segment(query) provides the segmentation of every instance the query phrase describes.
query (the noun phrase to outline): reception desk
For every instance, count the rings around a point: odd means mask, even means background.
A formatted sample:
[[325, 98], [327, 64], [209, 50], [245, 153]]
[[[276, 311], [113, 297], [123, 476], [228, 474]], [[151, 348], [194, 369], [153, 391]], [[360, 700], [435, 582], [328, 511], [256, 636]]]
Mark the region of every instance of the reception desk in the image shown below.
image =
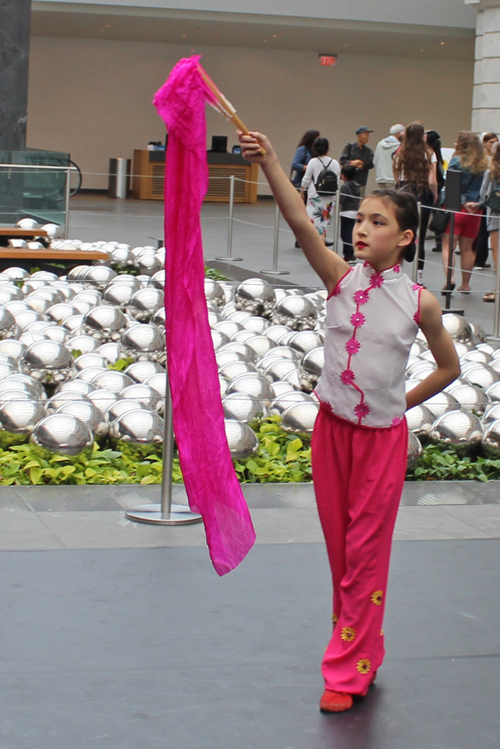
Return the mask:
[[[236, 154], [207, 152], [207, 158], [209, 170], [209, 184], [205, 202], [229, 202], [230, 188], [230, 176], [234, 175], [235, 179], [234, 201], [241, 203], [257, 203], [257, 195], [258, 165], [252, 164]], [[162, 200], [164, 188], [165, 158], [165, 151], [134, 150], [132, 196], [137, 199]]]

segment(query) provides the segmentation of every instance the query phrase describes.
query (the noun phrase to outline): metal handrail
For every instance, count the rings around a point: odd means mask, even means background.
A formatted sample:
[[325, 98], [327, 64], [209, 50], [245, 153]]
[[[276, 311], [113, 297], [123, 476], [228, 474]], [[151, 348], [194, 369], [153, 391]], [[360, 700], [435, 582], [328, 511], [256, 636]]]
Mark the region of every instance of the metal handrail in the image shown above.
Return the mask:
[[19, 169], [23, 168], [35, 169], [33, 168], [40, 169], [61, 170], [66, 171], [77, 171], [77, 167], [67, 166], [58, 166], [54, 165], [52, 166], [48, 165], [26, 164], [0, 164], [0, 168], [17, 168]]

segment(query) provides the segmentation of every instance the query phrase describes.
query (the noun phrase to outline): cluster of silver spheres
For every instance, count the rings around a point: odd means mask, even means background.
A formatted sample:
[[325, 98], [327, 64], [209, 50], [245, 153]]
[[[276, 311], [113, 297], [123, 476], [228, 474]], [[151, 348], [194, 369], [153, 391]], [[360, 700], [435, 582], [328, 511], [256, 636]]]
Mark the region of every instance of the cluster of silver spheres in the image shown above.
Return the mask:
[[[117, 242], [83, 243], [77, 240], [60, 240], [55, 225], [45, 226], [52, 246], [67, 249], [100, 250], [108, 256], [106, 263], [73, 267], [65, 277], [42, 271], [31, 274], [16, 266], [0, 272], [0, 436], [13, 444], [30, 438], [39, 448], [73, 455], [106, 438], [119, 448], [126, 444], [149, 445], [163, 441], [163, 418], [166, 388], [164, 323], [165, 250], [149, 247], [133, 248]], [[320, 406], [314, 393], [324, 362], [325, 290], [307, 293], [297, 288], [274, 288], [265, 280], [253, 278], [238, 283], [205, 279], [208, 315], [218, 369], [228, 442], [233, 457], [243, 460], [258, 449], [258, 438], [249, 425], [256, 417], [280, 414], [283, 428], [292, 432], [311, 432]], [[442, 318], [454, 341], [461, 363], [461, 376], [444, 391], [406, 413], [410, 432], [408, 466], [413, 465], [422, 452], [421, 444], [428, 440], [467, 456], [481, 447], [486, 456], [500, 457], [500, 345], [487, 342], [485, 332], [458, 315], [447, 314]], [[412, 389], [437, 366], [422, 334], [418, 335], [408, 360], [406, 388]], [[133, 362], [123, 371], [109, 370], [109, 366], [126, 357]], [[138, 276], [127, 273], [126, 266], [139, 270]], [[118, 274], [111, 266], [121, 266]]]
[[[442, 323], [452, 337], [460, 361], [461, 371], [460, 377], [439, 393], [420, 405], [409, 410], [406, 415], [409, 428], [424, 443], [428, 440], [444, 448], [451, 449], [461, 456], [471, 455], [481, 450], [486, 457], [500, 459], [500, 344], [488, 341], [485, 333], [480, 326], [468, 322], [464, 317], [454, 314], [444, 314]], [[407, 366], [407, 392], [417, 385], [437, 366], [423, 336], [420, 332], [411, 350]]]
[[[324, 323], [326, 315], [326, 292], [305, 293], [299, 289], [274, 289], [262, 279], [249, 279], [237, 285], [206, 280], [205, 285], [211, 327], [219, 370], [225, 417], [247, 424], [258, 414], [281, 413], [284, 429], [300, 432], [311, 432], [319, 406], [313, 391], [318, 381], [324, 361]], [[486, 456], [500, 458], [500, 344], [487, 342], [486, 335], [480, 327], [455, 314], [445, 314], [443, 323], [453, 339], [461, 364], [461, 376], [441, 393], [407, 412], [409, 432], [408, 467], [413, 466], [422, 453], [422, 444], [429, 441], [468, 456], [481, 449]], [[411, 350], [407, 366], [407, 391], [416, 386], [437, 366], [421, 331]], [[252, 442], [246, 432], [246, 443]]]
[[[166, 383], [163, 291], [164, 271], [156, 278], [118, 274], [108, 266], [78, 266], [62, 277], [41, 270], [32, 274], [21, 268], [12, 267], [0, 273], [0, 437], [4, 444], [20, 444], [29, 438], [37, 449], [71, 455], [92, 449], [93, 442], [107, 439], [119, 449], [133, 445], [146, 447], [163, 442]], [[120, 359], [131, 360], [123, 371], [109, 369]]]

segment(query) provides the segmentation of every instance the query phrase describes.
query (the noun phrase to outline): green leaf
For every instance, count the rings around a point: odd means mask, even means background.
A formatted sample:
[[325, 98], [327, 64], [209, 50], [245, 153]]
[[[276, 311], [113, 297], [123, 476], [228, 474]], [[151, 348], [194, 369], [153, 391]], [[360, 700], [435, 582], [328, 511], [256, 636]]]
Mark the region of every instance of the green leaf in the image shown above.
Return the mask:
[[117, 360], [114, 364], [109, 364], [107, 367], [108, 369], [116, 371], [122, 371], [135, 361], [133, 358], [128, 357], [126, 358], [121, 358]]
[[43, 473], [42, 469], [39, 467], [31, 467], [30, 470], [30, 480], [32, 484], [36, 485], [38, 484]]

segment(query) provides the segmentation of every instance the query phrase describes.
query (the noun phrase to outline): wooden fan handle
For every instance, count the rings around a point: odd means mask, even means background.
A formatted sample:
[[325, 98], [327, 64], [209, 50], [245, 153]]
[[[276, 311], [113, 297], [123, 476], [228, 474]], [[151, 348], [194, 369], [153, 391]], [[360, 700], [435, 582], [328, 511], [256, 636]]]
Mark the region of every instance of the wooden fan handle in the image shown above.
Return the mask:
[[[250, 134], [248, 129], [236, 113], [228, 110], [226, 102], [220, 93], [217, 87], [200, 64], [198, 64], [198, 69], [204, 81], [210, 89], [217, 100], [229, 118], [237, 128], [241, 130], [246, 135]], [[259, 149], [262, 155], [266, 155], [266, 151], [259, 145]]]
[[[249, 135], [249, 130], [238, 116], [236, 113], [231, 115], [231, 120], [237, 127], [240, 130], [246, 135]], [[266, 151], [263, 147], [259, 146], [259, 149], [262, 155], [266, 155]]]

